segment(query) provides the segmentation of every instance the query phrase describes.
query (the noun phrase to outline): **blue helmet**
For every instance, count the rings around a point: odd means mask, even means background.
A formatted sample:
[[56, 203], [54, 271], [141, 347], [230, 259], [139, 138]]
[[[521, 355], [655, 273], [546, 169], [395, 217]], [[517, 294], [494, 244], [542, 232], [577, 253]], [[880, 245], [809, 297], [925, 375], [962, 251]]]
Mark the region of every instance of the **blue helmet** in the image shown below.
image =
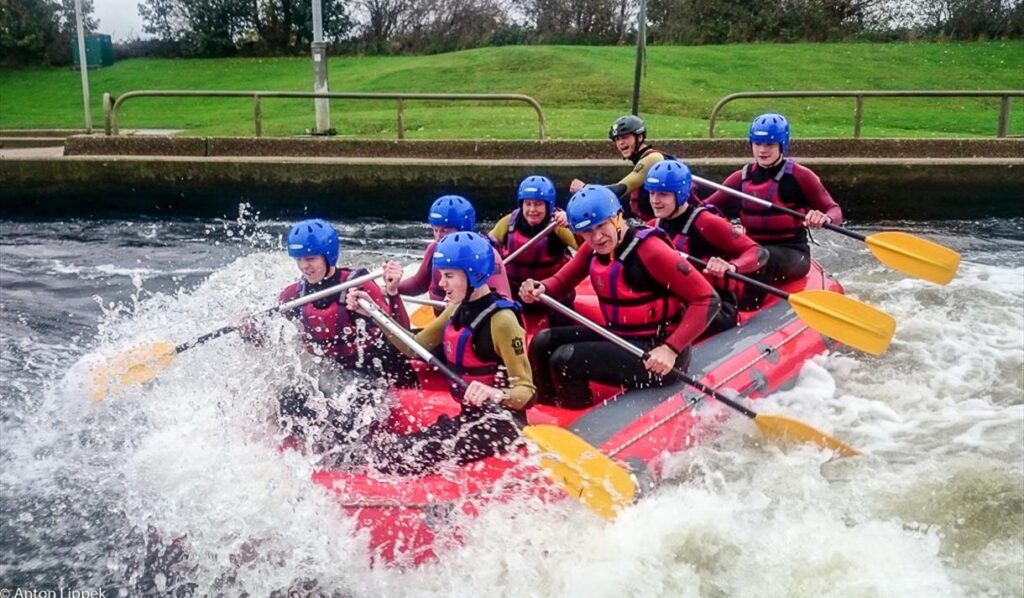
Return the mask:
[[663, 160], [653, 165], [645, 178], [644, 185], [645, 189], [650, 192], [675, 192], [677, 199], [677, 204], [685, 201], [690, 196], [692, 185], [692, 176], [688, 166], [676, 160]]
[[519, 186], [517, 194], [517, 202], [521, 206], [522, 202], [529, 199], [543, 201], [547, 204], [548, 216], [553, 212], [555, 206], [556, 196], [556, 190], [552, 181], [546, 177], [542, 176], [531, 176], [524, 179]]
[[622, 211], [622, 207], [618, 197], [607, 187], [599, 185], [586, 185], [571, 198], [567, 207], [567, 215], [570, 227], [574, 233], [584, 232], [601, 223], [613, 217]]
[[428, 215], [428, 223], [434, 226], [455, 228], [460, 231], [472, 231], [475, 226], [475, 210], [471, 203], [464, 197], [456, 195], [443, 195], [433, 202]]
[[328, 267], [334, 266], [337, 262], [340, 248], [339, 238], [335, 229], [327, 222], [321, 219], [309, 219], [298, 223], [290, 231], [287, 242], [287, 248], [289, 256], [298, 258], [321, 255], [326, 259]]
[[788, 122], [785, 117], [780, 114], [774, 113], [767, 113], [759, 116], [754, 119], [749, 130], [748, 138], [751, 143], [757, 142], [762, 143], [779, 143], [780, 147], [781, 153], [785, 155], [790, 138], [790, 127]]
[[442, 269], [461, 269], [466, 275], [470, 290], [475, 289], [485, 283], [494, 274], [495, 264], [495, 256], [493, 247], [488, 239], [474, 232], [456, 232], [447, 235], [439, 241], [433, 253], [432, 264], [433, 268]]

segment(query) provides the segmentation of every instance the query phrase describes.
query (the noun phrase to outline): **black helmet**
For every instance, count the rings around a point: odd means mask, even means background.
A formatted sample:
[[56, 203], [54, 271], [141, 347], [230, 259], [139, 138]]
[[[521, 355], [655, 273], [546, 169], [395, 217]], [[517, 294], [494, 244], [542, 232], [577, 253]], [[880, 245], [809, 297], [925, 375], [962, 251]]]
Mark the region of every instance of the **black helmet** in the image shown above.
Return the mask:
[[645, 135], [646, 130], [644, 121], [637, 116], [633, 115], [625, 115], [615, 120], [612, 124], [609, 130], [609, 139], [614, 140], [615, 137], [630, 134]]

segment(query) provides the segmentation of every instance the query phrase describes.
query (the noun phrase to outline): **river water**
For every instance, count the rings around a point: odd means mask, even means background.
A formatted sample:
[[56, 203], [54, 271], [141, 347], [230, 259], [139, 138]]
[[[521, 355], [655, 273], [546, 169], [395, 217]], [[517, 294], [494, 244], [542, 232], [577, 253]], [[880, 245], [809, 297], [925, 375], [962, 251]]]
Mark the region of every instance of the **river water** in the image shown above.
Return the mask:
[[[715, 441], [667, 458], [669, 481], [609, 525], [573, 503], [548, 506], [502, 504], [469, 523], [464, 546], [447, 551], [439, 563], [416, 569], [371, 568], [365, 560], [365, 541], [324, 492], [309, 483], [313, 458], [276, 448], [276, 431], [269, 423], [277, 391], [298, 373], [301, 351], [291, 324], [271, 320], [271, 344], [259, 350], [230, 335], [184, 353], [151, 384], [99, 402], [90, 401], [88, 366], [99, 355], [150, 339], [180, 342], [272, 303], [275, 293], [297, 275], [279, 243], [288, 223], [256, 220], [245, 213], [236, 220], [146, 220], [0, 221], [0, 590], [103, 590], [109, 595], [269, 595], [289, 589], [344, 596], [661, 596], [754, 597], [835, 596], [1024, 596], [1024, 220], [965, 222], [859, 223], [858, 229], [898, 228], [926, 236], [963, 253], [960, 275], [943, 288], [886, 270], [856, 242], [825, 232], [814, 253], [854, 296], [890, 312], [899, 322], [892, 348], [879, 359], [844, 349], [806, 364], [796, 387], [758, 406], [811, 423], [861, 449], [866, 456], [836, 461], [815, 448], [781, 449], [761, 443], [748, 419], [731, 418]], [[425, 225], [366, 220], [344, 224], [342, 262], [369, 266], [388, 256], [414, 262], [428, 235]]]

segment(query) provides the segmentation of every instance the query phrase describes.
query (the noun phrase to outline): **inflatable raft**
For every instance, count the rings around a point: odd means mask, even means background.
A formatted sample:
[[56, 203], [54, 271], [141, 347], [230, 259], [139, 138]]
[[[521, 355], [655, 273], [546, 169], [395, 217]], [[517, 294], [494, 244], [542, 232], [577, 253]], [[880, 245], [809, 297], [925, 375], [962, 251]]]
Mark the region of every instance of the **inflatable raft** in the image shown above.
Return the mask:
[[[525, 446], [520, 451], [422, 477], [400, 478], [351, 471], [323, 470], [314, 473], [313, 481], [333, 493], [346, 515], [355, 519], [359, 528], [368, 532], [373, 561], [412, 566], [435, 558], [439, 551], [460, 541], [458, 524], [497, 501], [530, 499], [550, 502], [568, 498], [563, 490], [549, 480]], [[587, 410], [568, 410], [539, 405], [528, 411], [529, 424], [554, 424], [566, 428], [629, 469], [644, 489], [658, 482], [663, 454], [684, 450], [713, 432], [714, 426], [698, 425], [697, 414], [708, 399], [700, 392], [682, 383], [665, 387], [626, 391], [613, 388], [595, 388], [596, 395], [605, 399]], [[832, 347], [832, 342], [799, 320], [786, 302], [770, 296], [759, 311], [741, 314], [741, 325], [695, 344], [689, 373], [709, 386], [735, 394], [738, 399], [756, 399], [793, 385], [804, 362]], [[439, 414], [459, 411], [443, 379], [423, 366], [418, 369], [422, 388], [397, 391], [398, 405], [390, 422], [393, 429], [404, 431], [431, 424]], [[820, 289], [842, 292], [842, 287], [815, 263], [807, 277], [780, 287], [792, 293]], [[580, 292], [575, 306], [583, 315], [601, 321], [593, 293]]]

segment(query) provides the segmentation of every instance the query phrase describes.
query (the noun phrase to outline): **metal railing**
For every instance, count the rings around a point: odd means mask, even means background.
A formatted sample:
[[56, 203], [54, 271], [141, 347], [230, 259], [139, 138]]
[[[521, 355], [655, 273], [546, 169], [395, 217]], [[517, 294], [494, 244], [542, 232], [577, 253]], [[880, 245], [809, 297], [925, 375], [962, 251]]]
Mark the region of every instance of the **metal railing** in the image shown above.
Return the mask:
[[538, 118], [538, 139], [542, 141], [546, 140], [546, 117], [540, 104], [532, 97], [520, 94], [450, 93], [411, 93], [327, 92], [321, 93], [297, 91], [237, 91], [215, 90], [204, 91], [194, 90], [139, 90], [126, 92], [115, 98], [108, 93], [103, 94], [104, 127], [106, 135], [119, 135], [118, 114], [121, 107], [127, 100], [142, 97], [244, 97], [251, 98], [253, 102], [255, 137], [262, 137], [262, 113], [261, 102], [263, 98], [310, 99], [326, 98], [332, 99], [381, 100], [397, 100], [397, 139], [405, 139], [405, 124], [404, 101], [409, 100], [436, 101], [441, 100], [470, 101], [503, 101], [524, 102], [533, 108]]
[[1024, 90], [900, 90], [886, 91], [845, 90], [841, 91], [806, 91], [740, 92], [726, 95], [715, 104], [709, 119], [709, 138], [715, 138], [715, 125], [721, 109], [728, 103], [739, 99], [760, 98], [855, 97], [854, 126], [854, 138], [860, 139], [863, 111], [863, 102], [865, 97], [912, 97], [916, 98], [935, 97], [986, 97], [1001, 98], [996, 137], [1002, 138], [1007, 137], [1009, 128], [1011, 97], [1024, 97]]

